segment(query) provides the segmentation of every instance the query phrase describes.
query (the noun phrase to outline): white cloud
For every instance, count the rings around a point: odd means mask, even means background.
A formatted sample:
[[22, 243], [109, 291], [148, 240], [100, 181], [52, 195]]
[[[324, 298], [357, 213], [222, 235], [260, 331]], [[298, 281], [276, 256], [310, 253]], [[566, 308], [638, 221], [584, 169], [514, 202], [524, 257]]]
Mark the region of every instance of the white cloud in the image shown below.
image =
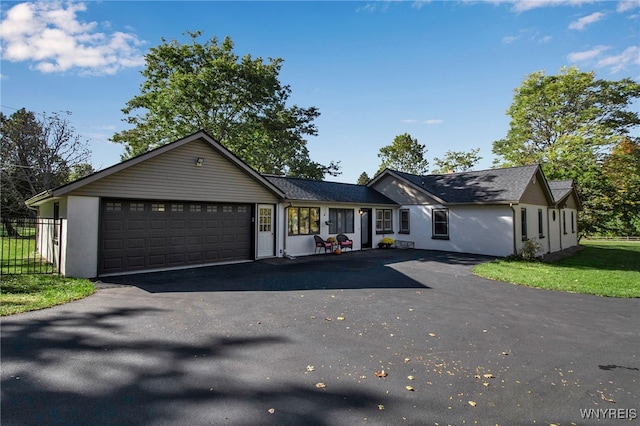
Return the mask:
[[426, 5], [427, 5], [432, 2], [430, 1], [432, 0], [416, 0], [412, 3], [412, 7], [416, 9], [420, 9]]
[[539, 32], [534, 28], [530, 28], [526, 29], [521, 29], [517, 35], [510, 35], [502, 37], [502, 43], [507, 45], [515, 42], [519, 40], [524, 40], [533, 41], [544, 44], [550, 42], [553, 38], [550, 36], [541, 36]]
[[587, 16], [586, 16], [574, 21], [569, 24], [569, 29], [578, 30], [583, 30], [586, 26], [594, 23], [599, 21], [605, 17], [605, 14], [600, 12], [596, 12], [592, 14]]
[[630, 46], [619, 55], [616, 55], [603, 58], [598, 61], [597, 66], [602, 67], [610, 67], [612, 73], [616, 73], [626, 69], [628, 65], [635, 66], [640, 65], [640, 47], [636, 46]]
[[[440, 124], [444, 121], [440, 119], [428, 119], [421, 122], [425, 124], [432, 125]], [[400, 122], [407, 124], [413, 124], [418, 123], [418, 120], [412, 119], [404, 119]]]
[[534, 9], [540, 8], [562, 6], [578, 6], [585, 4], [593, 3], [597, 0], [493, 0], [492, 3], [499, 4], [513, 4], [512, 10], [516, 12], [523, 12]]
[[617, 8], [616, 7], [617, 12], [625, 12], [634, 8], [640, 7], [640, 2], [637, 1], [639, 0], [623, 0], [618, 3]]
[[34, 68], [44, 73], [63, 72], [77, 69], [82, 74], [113, 74], [124, 68], [144, 65], [144, 59], [139, 47], [144, 44], [134, 33], [114, 32], [110, 34], [99, 32], [97, 22], [80, 22], [76, 15], [87, 10], [85, 3], [67, 3], [39, 1], [32, 3], [20, 3], [8, 10], [0, 26], [0, 38], [3, 44], [2, 51], [3, 58], [12, 62], [31, 61], [35, 63]]
[[609, 68], [611, 73], [615, 73], [626, 70], [628, 68], [640, 66], [640, 46], [631, 46], [627, 48], [621, 53], [617, 55], [605, 55], [605, 52], [610, 51], [612, 47], [600, 45], [586, 51], [572, 53], [568, 55], [568, 60], [572, 62], [580, 62], [595, 61], [595, 66], [599, 68]]
[[582, 62], [590, 60], [595, 58], [611, 48], [609, 46], [599, 45], [590, 50], [579, 52], [574, 52], [570, 53], [567, 57], [570, 62]]

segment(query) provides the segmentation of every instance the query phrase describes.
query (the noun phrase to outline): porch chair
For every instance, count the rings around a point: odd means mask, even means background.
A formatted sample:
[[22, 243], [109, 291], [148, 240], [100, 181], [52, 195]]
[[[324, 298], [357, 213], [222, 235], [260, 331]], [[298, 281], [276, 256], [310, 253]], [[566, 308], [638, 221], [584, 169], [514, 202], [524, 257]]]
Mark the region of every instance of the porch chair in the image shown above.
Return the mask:
[[347, 248], [353, 249], [353, 241], [349, 239], [346, 235], [342, 234], [337, 234], [336, 239], [338, 243], [340, 249]]
[[317, 253], [320, 249], [324, 248], [325, 249], [325, 253], [327, 253], [327, 251], [331, 252], [332, 250], [332, 243], [328, 242], [323, 239], [318, 235], [314, 235], [315, 247], [315, 253]]

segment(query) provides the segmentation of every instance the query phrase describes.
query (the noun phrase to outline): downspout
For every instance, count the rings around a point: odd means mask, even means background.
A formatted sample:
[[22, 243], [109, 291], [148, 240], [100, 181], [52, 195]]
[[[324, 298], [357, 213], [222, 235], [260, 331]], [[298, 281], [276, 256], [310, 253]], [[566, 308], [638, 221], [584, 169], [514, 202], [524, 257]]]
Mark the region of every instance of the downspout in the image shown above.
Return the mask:
[[517, 255], [516, 234], [516, 210], [512, 202], [508, 205], [511, 207], [512, 211], [512, 218], [513, 238], [513, 255], [515, 256]]
[[285, 221], [282, 228], [283, 230], [283, 257], [285, 257], [289, 259], [295, 259], [295, 257], [287, 254], [286, 248], [287, 238], [287, 232], [286, 221], [288, 217], [288, 209], [292, 207], [292, 203], [290, 202], [289, 201], [289, 205], [284, 208], [284, 216], [283, 221]]
[[551, 234], [550, 218], [549, 213], [550, 215], [549, 208], [547, 208], [547, 232], [548, 236], [547, 237], [548, 249], [547, 253], [551, 253], [551, 238], [550, 234]]
[[560, 207], [558, 204], [558, 229], [559, 233], [558, 234], [560, 247], [560, 251], [564, 250], [563, 249], [563, 237], [562, 239], [563, 233], [561, 218], [561, 214]]

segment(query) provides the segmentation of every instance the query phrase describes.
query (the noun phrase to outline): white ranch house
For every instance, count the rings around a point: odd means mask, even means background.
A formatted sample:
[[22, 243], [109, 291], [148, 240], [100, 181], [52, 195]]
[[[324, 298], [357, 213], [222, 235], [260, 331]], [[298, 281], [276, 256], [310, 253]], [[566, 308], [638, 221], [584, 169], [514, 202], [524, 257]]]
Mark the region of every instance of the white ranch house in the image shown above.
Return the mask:
[[386, 169], [365, 186], [359, 185], [262, 175], [244, 163], [206, 133], [201, 131], [63, 186], [39, 194], [26, 201], [29, 207], [37, 210], [40, 218], [62, 219], [62, 231], [39, 249], [45, 257], [56, 263], [63, 275], [90, 278], [117, 274], [163, 270], [253, 260], [272, 257], [312, 255], [316, 252], [313, 235], [325, 238], [341, 233], [353, 240], [353, 250], [376, 248], [384, 236], [389, 237], [416, 248], [501, 256], [518, 253], [527, 238], [540, 242], [540, 255], [577, 246], [577, 215], [581, 204], [571, 181], [547, 181], [539, 165], [440, 175], [418, 176]]

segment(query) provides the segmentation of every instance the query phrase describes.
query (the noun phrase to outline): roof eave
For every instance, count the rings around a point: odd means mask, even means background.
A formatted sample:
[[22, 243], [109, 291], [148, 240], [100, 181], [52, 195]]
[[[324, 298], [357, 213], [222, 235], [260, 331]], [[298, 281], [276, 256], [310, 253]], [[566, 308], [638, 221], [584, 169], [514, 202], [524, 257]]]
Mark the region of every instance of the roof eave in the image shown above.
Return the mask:
[[27, 207], [37, 206], [50, 199], [53, 198], [53, 191], [49, 190], [45, 190], [45, 191], [35, 195], [24, 202]]
[[518, 200], [501, 200], [499, 201], [483, 201], [461, 202], [447, 202], [442, 204], [445, 206], [473, 206], [478, 205], [482, 206], [495, 205], [517, 205], [521, 202]]
[[240, 159], [219, 143], [211, 136], [203, 130], [200, 131], [157, 148], [153, 150], [109, 167], [85, 177], [52, 190], [57, 196], [61, 196], [98, 180], [155, 157], [168, 151], [199, 139], [206, 142], [227, 159], [246, 172], [281, 199], [285, 199], [285, 193], [252, 168], [246, 163]]
[[388, 203], [378, 202], [356, 201], [325, 200], [317, 199], [305, 199], [285, 198], [282, 202], [289, 203], [303, 203], [310, 204], [308, 203], [327, 204], [345, 204], [358, 206], [359, 205], [382, 206], [399, 206], [399, 204], [394, 202]]
[[404, 182], [416, 188], [431, 198], [444, 205], [447, 203], [445, 200], [422, 187], [399, 175], [393, 171], [389, 169], [385, 169], [385, 170], [375, 177], [372, 181], [367, 184], [367, 186], [371, 186], [373, 184], [381, 179], [383, 175], [387, 174]]

